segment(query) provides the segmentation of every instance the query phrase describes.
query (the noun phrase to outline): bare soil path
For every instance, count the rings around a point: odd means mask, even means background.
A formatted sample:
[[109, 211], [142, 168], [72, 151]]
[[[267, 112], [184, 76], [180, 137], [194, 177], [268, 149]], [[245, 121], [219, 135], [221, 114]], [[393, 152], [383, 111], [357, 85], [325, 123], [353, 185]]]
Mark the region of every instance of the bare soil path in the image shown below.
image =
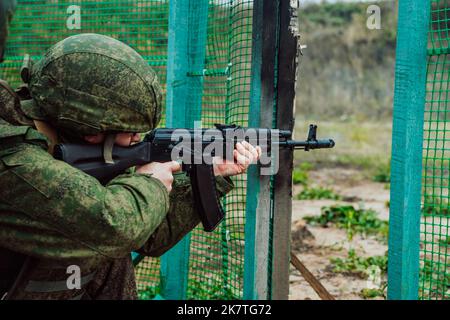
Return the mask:
[[[362, 206], [366, 209], [373, 209], [378, 213], [378, 217], [383, 220], [388, 220], [389, 214], [388, 204], [389, 198], [389, 190], [385, 184], [374, 182], [362, 176], [359, 170], [340, 168], [334, 168], [309, 172], [309, 180], [316, 186], [331, 188], [338, 194], [342, 196], [343, 201], [329, 200], [293, 200], [292, 247], [297, 256], [314, 275], [336, 299], [363, 299], [360, 293], [362, 289], [367, 288], [367, 280], [356, 276], [333, 272], [330, 259], [335, 257], [346, 258], [351, 248], [359, 255], [364, 257], [384, 255], [387, 249], [387, 244], [379, 241], [374, 237], [363, 237], [356, 234], [350, 242], [345, 231], [334, 227], [323, 228], [309, 225], [302, 219], [306, 216], [321, 215], [321, 207], [335, 205], [352, 205], [356, 207]], [[295, 268], [291, 266], [290, 281], [290, 292], [289, 299], [301, 300], [310, 299], [320, 299], [314, 291]], [[295, 196], [302, 187], [295, 187], [293, 192]]]

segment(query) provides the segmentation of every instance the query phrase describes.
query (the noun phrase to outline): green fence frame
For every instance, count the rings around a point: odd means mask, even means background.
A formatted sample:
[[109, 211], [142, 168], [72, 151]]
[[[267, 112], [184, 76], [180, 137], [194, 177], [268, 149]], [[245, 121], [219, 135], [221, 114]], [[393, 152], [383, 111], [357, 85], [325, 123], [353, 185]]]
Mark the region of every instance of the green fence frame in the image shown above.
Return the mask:
[[[167, 72], [166, 127], [194, 128], [194, 121], [201, 121], [202, 91], [203, 93], [202, 77], [195, 74], [202, 74], [204, 66], [206, 43], [208, 0], [196, 0], [196, 5], [191, 7], [191, 1], [171, 0], [170, 6], [169, 23], [168, 57]], [[161, 257], [161, 296], [167, 299], [186, 299], [188, 284], [190, 241], [190, 235], [186, 235], [174, 248]], [[196, 41], [194, 42], [193, 35], [195, 35]], [[197, 23], [192, 23], [194, 18]]]
[[[142, 51], [145, 58], [154, 67], [166, 68], [166, 88], [166, 109], [165, 120], [166, 126], [179, 127], [194, 127], [194, 121], [201, 119], [204, 88], [209, 9], [215, 0], [170, 0], [169, 13], [167, 66], [165, 60], [165, 37], [158, 33], [158, 43], [152, 46], [159, 46], [158, 56], [154, 58], [144, 42], [146, 36], [150, 36], [154, 30], [146, 30], [146, 35], [140, 36], [139, 27], [151, 28], [148, 16], [136, 24], [135, 20], [150, 3], [138, 0], [112, 0], [105, 2], [90, 0], [76, 0], [75, 5], [86, 5], [87, 30], [92, 33], [98, 30], [102, 33], [117, 37]], [[284, 165], [275, 177], [260, 176], [258, 168], [253, 167], [249, 170], [246, 183], [248, 190], [245, 207], [245, 232], [244, 273], [242, 299], [287, 299], [289, 287], [289, 263], [291, 208], [291, 185], [292, 151], [286, 151], [279, 156]], [[292, 9], [290, 0], [229, 0], [230, 5], [237, 4], [243, 8], [252, 8], [251, 81], [245, 91], [251, 90], [248, 122], [248, 126], [293, 129], [293, 109], [297, 48], [296, 38], [291, 29]], [[10, 41], [8, 61], [3, 65], [11, 83], [17, 86], [18, 78], [14, 71], [20, 67], [22, 49], [32, 50], [31, 54], [37, 59], [44, 49], [64, 37], [84, 31], [63, 29], [70, 1], [18, 0], [19, 7], [23, 4], [34, 10], [33, 13], [47, 15], [34, 20], [29, 10], [19, 11], [23, 21], [14, 20]], [[170, 299], [187, 299], [192, 238], [189, 234], [171, 250], [161, 257], [159, 281], [157, 298]], [[228, 67], [234, 70], [237, 78], [242, 78], [243, 71], [248, 70], [249, 65]], [[230, 13], [236, 20], [247, 14], [239, 11]], [[228, 69], [207, 71], [226, 76]], [[128, 16], [128, 6], [136, 6], [133, 15]], [[133, 260], [137, 263], [143, 258], [133, 252]], [[117, 19], [109, 24], [104, 19], [110, 15]], [[101, 11], [102, 20], [96, 16], [97, 5]], [[167, 1], [154, 1], [156, 5], [167, 5]], [[30, 30], [34, 22], [39, 26], [37, 30]], [[229, 261], [223, 261], [223, 267], [227, 269]], [[119, 27], [129, 28], [124, 34]], [[233, 85], [243, 85], [238, 79]], [[159, 16], [151, 16], [156, 19], [166, 19]], [[222, 238], [227, 236], [223, 230]], [[157, 267], [158, 263], [150, 265]]]
[[401, 0], [399, 6], [397, 52], [393, 126], [391, 176], [391, 193], [389, 235], [388, 277], [388, 299], [417, 299], [419, 284], [419, 251], [420, 237], [421, 191], [424, 112], [426, 83], [427, 49], [427, 44], [431, 5], [429, 0]]

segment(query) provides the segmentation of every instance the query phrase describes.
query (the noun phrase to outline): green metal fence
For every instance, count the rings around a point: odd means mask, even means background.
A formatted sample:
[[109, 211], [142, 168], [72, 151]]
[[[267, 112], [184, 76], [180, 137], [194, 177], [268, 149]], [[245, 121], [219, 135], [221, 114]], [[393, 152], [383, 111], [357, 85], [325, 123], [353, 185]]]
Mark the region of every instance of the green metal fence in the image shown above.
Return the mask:
[[[165, 114], [161, 126], [193, 127], [196, 120], [203, 120], [202, 127], [209, 127], [216, 123], [259, 124], [260, 115], [249, 112], [251, 105], [259, 105], [254, 110], [260, 110], [260, 100], [251, 99], [250, 88], [260, 95], [261, 85], [260, 72], [251, 59], [262, 55], [254, 51], [255, 43], [261, 39], [262, 28], [254, 30], [254, 5], [252, 0], [110, 0], [103, 1], [85, 0], [18, 0], [18, 9], [13, 19], [4, 63], [0, 65], [0, 76], [14, 86], [20, 84], [18, 75], [24, 54], [29, 54], [35, 59], [39, 58], [45, 50], [58, 41], [70, 35], [93, 32], [108, 35], [127, 43], [141, 54], [156, 71], [166, 94]], [[168, 299], [211, 299], [271, 298], [270, 286], [273, 261], [266, 255], [264, 268], [256, 268], [262, 258], [255, 259], [255, 248], [248, 248], [249, 244], [261, 246], [256, 237], [257, 230], [246, 228], [246, 218], [261, 219], [255, 215], [256, 210], [263, 211], [266, 217], [273, 217], [271, 205], [261, 209], [256, 202], [262, 199], [255, 193], [251, 199], [254, 204], [248, 203], [247, 184], [258, 187], [262, 181], [254, 170], [247, 176], [232, 177], [236, 188], [223, 201], [227, 214], [225, 222], [213, 233], [205, 233], [199, 227], [161, 258], [144, 258], [136, 269], [139, 294], [142, 299], [161, 297]], [[264, 270], [265, 289], [257, 293], [255, 281], [245, 281], [244, 270]], [[273, 99], [264, 108], [266, 114], [276, 115], [277, 100]], [[273, 245], [270, 235], [262, 240], [268, 252]], [[275, 90], [277, 78], [275, 74], [266, 86]], [[278, 16], [279, 2], [290, 2], [274, 0], [275, 8], [270, 14]], [[273, 199], [272, 192], [263, 195], [269, 204]], [[267, 228], [266, 233], [272, 232], [271, 224], [263, 227], [260, 223], [258, 228]], [[273, 32], [279, 32], [278, 26], [274, 25]], [[265, 183], [269, 185], [274, 181], [265, 179]], [[271, 1], [263, 0], [260, 6]], [[264, 61], [258, 59], [261, 68]], [[245, 282], [247, 287], [245, 296], [244, 289]], [[289, 249], [288, 243], [282, 248]]]
[[442, 0], [414, 1], [399, 1], [399, 16], [396, 77], [392, 163], [391, 208], [388, 270], [389, 274], [388, 297], [392, 299], [450, 299], [450, 222], [449, 218], [450, 140], [448, 122], [450, 99], [449, 55], [450, 3]]
[[450, 155], [449, 151], [450, 141], [450, 132], [447, 126], [450, 107], [450, 79], [449, 74], [450, 58], [449, 51], [450, 5], [447, 1], [436, 0], [431, 2], [431, 19], [428, 41], [428, 60], [424, 131], [424, 165], [422, 183], [422, 205], [420, 263], [420, 269], [419, 298], [424, 299], [450, 299], [450, 225], [449, 186]]

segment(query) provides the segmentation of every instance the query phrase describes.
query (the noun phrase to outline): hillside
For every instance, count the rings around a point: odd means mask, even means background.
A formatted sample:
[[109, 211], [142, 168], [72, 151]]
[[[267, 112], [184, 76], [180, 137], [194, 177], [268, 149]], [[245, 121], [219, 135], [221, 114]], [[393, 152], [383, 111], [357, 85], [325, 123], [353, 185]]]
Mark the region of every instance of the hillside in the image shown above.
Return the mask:
[[381, 9], [381, 30], [369, 30], [366, 26], [368, 15], [366, 11], [369, 4], [361, 3], [312, 4], [300, 9], [299, 15], [301, 34], [301, 43], [308, 47], [303, 50], [299, 71], [299, 79], [297, 89], [296, 110], [298, 119], [338, 119], [342, 120], [353, 119], [358, 121], [365, 120], [382, 120], [390, 118], [392, 111], [395, 57], [397, 6], [396, 1], [377, 2]]

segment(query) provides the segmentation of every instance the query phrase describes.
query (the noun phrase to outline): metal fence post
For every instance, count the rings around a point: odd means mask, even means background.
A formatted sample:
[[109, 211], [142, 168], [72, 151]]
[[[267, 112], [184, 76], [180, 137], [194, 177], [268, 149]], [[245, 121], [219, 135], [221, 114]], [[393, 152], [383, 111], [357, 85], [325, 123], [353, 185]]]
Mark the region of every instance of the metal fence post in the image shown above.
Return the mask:
[[430, 1], [402, 0], [399, 4], [398, 30], [393, 123], [391, 174], [391, 195], [389, 237], [388, 278], [388, 299], [418, 299], [421, 198], [422, 156], [424, 112], [426, 84], [427, 48], [427, 36], [430, 19]]
[[[208, 15], [208, 0], [174, 0], [170, 2], [169, 17], [168, 53], [167, 72], [166, 127], [194, 128], [194, 121], [201, 120], [201, 109], [203, 85], [203, 71], [205, 58]], [[187, 299], [189, 266], [190, 246], [190, 235], [189, 234], [161, 258], [161, 295], [166, 299]]]

